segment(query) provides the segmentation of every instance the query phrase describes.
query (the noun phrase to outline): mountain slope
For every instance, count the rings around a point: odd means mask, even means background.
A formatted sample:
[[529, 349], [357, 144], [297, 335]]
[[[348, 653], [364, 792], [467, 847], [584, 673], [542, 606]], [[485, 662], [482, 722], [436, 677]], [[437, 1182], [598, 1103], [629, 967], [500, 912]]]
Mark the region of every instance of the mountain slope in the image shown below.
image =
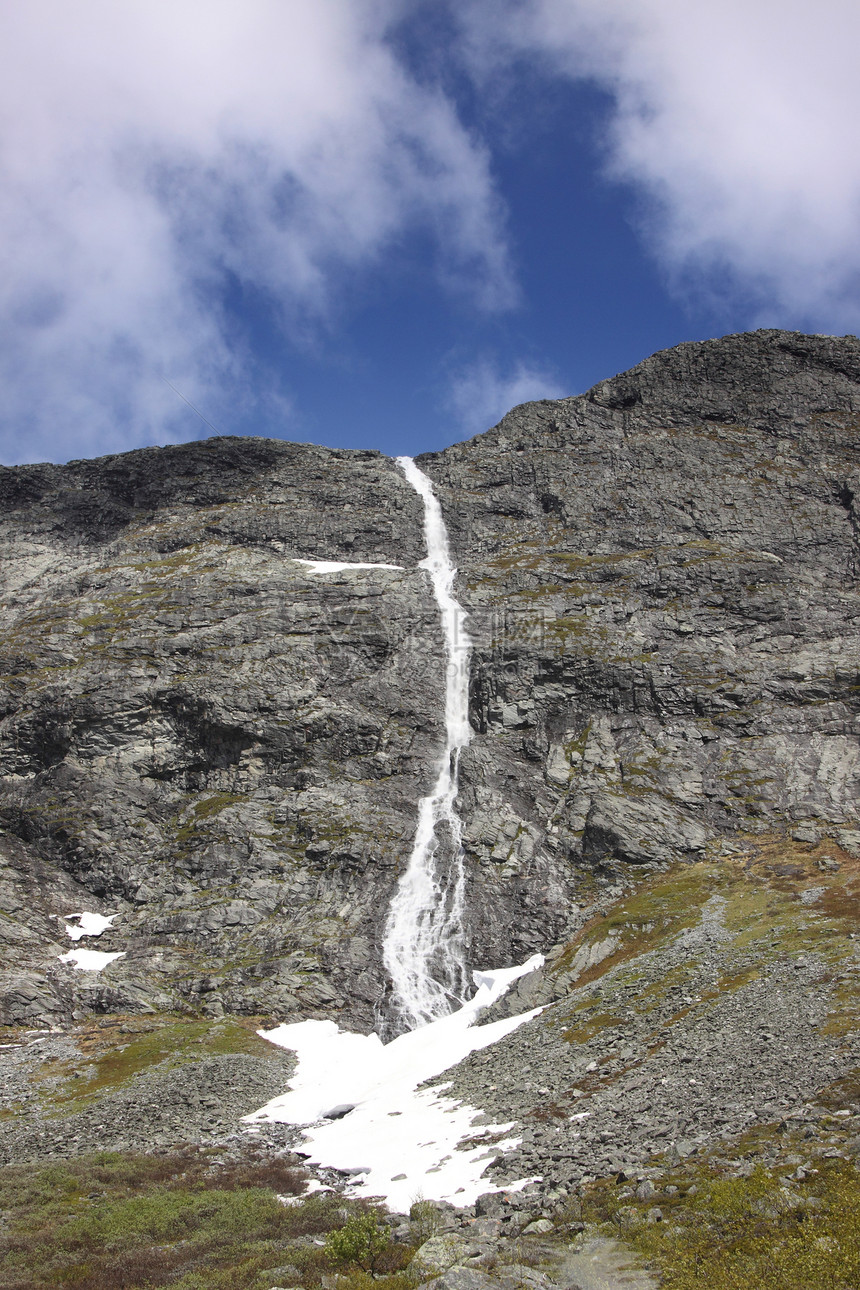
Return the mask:
[[[379, 950], [382, 921], [443, 742], [441, 629], [424, 574], [421, 505], [393, 462], [381, 456], [254, 440], [219, 439], [93, 461], [3, 469], [1, 802], [5, 968], [0, 988], [6, 1023], [69, 1022], [91, 1010], [264, 1014], [272, 1019], [333, 1015], [368, 1030], [386, 995]], [[467, 940], [473, 965], [519, 961], [576, 933], [594, 899], [631, 867], [733, 856], [741, 838], [783, 836], [812, 845], [827, 835], [850, 852], [858, 843], [858, 526], [860, 342], [761, 331], [667, 351], [578, 398], [523, 405], [485, 435], [419, 461], [436, 486], [460, 571], [459, 599], [471, 614], [473, 742], [463, 756], [460, 805], [468, 859]], [[120, 916], [93, 946], [123, 955], [97, 974], [75, 970], [58, 957], [72, 947], [59, 916], [83, 909]], [[300, 559], [402, 565], [319, 573]]]

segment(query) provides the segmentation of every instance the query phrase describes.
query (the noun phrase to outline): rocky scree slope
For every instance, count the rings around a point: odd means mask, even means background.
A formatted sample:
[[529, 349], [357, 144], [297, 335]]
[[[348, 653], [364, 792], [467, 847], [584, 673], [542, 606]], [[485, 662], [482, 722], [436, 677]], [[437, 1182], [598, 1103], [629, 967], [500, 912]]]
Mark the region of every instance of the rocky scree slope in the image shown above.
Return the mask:
[[[497, 1152], [492, 1136], [487, 1143], [488, 1180], [504, 1189], [465, 1207], [424, 1205], [416, 1216], [432, 1238], [417, 1251], [407, 1271], [413, 1284], [432, 1282], [435, 1290], [536, 1290], [653, 1287], [667, 1264], [706, 1265], [715, 1283], [737, 1285], [725, 1263], [754, 1240], [760, 1261], [743, 1284], [763, 1284], [772, 1262], [760, 1228], [765, 1220], [774, 1254], [786, 1265], [785, 1237], [797, 1237], [814, 1275], [770, 1276], [773, 1285], [855, 1285], [838, 1272], [860, 1252], [833, 1186], [856, 1198], [860, 1127], [858, 1015], [860, 862], [833, 843], [805, 843], [757, 834], [739, 840], [733, 859], [624, 868], [593, 904], [579, 932], [552, 954], [545, 968], [520, 981], [512, 1009], [544, 1003], [544, 1011], [495, 1046], [474, 1054], [439, 1078], [455, 1096], [485, 1109], [486, 1122], [516, 1121], [517, 1149]], [[262, 1124], [251, 1133], [238, 1117], [288, 1078], [292, 1058], [255, 1036], [253, 1019], [114, 1016], [35, 1036], [3, 1054], [7, 1079], [0, 1092], [0, 1160], [14, 1162], [3, 1179], [21, 1177], [22, 1163], [85, 1154], [95, 1146], [121, 1152], [144, 1148], [168, 1164], [189, 1153], [211, 1172], [269, 1162], [274, 1169], [301, 1163], [306, 1145], [292, 1125]], [[292, 1267], [295, 1247], [268, 1245], [270, 1272], [249, 1276], [245, 1246], [239, 1259], [250, 1290], [289, 1284], [314, 1290], [319, 1280]], [[314, 1169], [317, 1179], [339, 1196], [355, 1181], [352, 1170]], [[413, 1247], [424, 1240], [404, 1217], [389, 1216], [394, 1239]], [[523, 1190], [504, 1191], [506, 1182], [535, 1176]], [[595, 1221], [612, 1219], [616, 1241]], [[726, 1213], [726, 1184], [736, 1206]], [[635, 1267], [644, 1254], [652, 1270]]]
[[[2, 469], [0, 804], [2, 1020], [10, 1024], [68, 1024], [94, 1011], [334, 1017], [368, 1030], [385, 995], [378, 942], [390, 894], [411, 847], [417, 800], [431, 785], [442, 744], [443, 649], [437, 613], [425, 575], [421, 503], [390, 458], [254, 439], [219, 439], [83, 462]], [[577, 398], [523, 405], [485, 435], [418, 460], [438, 491], [460, 573], [458, 596], [471, 615], [473, 743], [463, 756], [460, 808], [466, 832], [468, 957], [474, 965], [499, 965], [568, 941], [618, 875], [677, 862], [725, 860], [757, 836], [856, 849], [858, 784], [858, 528], [860, 341], [769, 331], [676, 347]], [[60, 915], [83, 909], [121, 914], [97, 947], [124, 953], [99, 974], [76, 971], [58, 960], [70, 946]], [[301, 558], [402, 565], [318, 575]]]

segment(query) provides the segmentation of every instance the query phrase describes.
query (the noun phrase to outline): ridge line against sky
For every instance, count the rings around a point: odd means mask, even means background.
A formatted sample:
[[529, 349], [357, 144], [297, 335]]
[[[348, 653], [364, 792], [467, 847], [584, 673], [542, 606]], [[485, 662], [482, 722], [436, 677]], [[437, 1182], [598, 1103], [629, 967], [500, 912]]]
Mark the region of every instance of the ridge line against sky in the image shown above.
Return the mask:
[[64, 460], [209, 434], [255, 434], [411, 455], [481, 432], [518, 401], [576, 393], [674, 343], [763, 326], [841, 333], [860, 330], [860, 159], [852, 133], [860, 111], [860, 9], [845, 0], [821, 0], [813, 15], [796, 0], [721, 0], [720, 6], [692, 6], [679, 0], [389, 0], [78, 0], [15, 0], [0, 8], [0, 371], [5, 396], [0, 415], [0, 461]]

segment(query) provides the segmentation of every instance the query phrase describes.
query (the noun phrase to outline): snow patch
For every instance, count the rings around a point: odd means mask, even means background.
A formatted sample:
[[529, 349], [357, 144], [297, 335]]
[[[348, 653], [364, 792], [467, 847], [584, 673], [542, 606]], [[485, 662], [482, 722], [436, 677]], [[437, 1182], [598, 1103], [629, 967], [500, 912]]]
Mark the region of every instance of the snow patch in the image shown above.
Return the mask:
[[77, 970], [100, 971], [112, 961], [125, 956], [125, 952], [106, 952], [84, 949], [74, 949], [60, 956], [60, 962], [69, 963]]
[[[543, 965], [543, 956], [537, 954], [522, 966], [474, 973], [477, 994], [459, 1010], [383, 1044], [378, 1036], [342, 1032], [333, 1021], [308, 1020], [258, 1032], [267, 1040], [298, 1053], [298, 1066], [288, 1091], [245, 1119], [248, 1123], [264, 1120], [305, 1126], [311, 1162], [357, 1175], [350, 1189], [356, 1195], [383, 1196], [393, 1209], [405, 1212], [417, 1197], [467, 1206], [486, 1191], [515, 1190], [530, 1183], [530, 1177], [498, 1188], [482, 1178], [484, 1171], [498, 1153], [518, 1145], [518, 1137], [474, 1145], [476, 1139], [509, 1131], [514, 1123], [473, 1126], [481, 1112], [442, 1094], [441, 1089], [418, 1089], [418, 1085], [457, 1064], [471, 1053], [492, 1045], [542, 1010], [476, 1027], [478, 1015], [503, 995], [513, 981]], [[349, 1104], [353, 1109], [335, 1119], [327, 1118]], [[474, 1143], [468, 1149], [458, 1149], [466, 1136]]]
[[[89, 912], [81, 912], [65, 915], [67, 933], [75, 942], [85, 936], [99, 936], [112, 925], [115, 919], [119, 917], [118, 913], [107, 916]], [[69, 926], [69, 920], [78, 919], [77, 925]]]
[[403, 570], [403, 566], [392, 564], [376, 562], [346, 562], [296, 559], [292, 562], [305, 565], [311, 573], [326, 573], [339, 572], [348, 570], [375, 569]]

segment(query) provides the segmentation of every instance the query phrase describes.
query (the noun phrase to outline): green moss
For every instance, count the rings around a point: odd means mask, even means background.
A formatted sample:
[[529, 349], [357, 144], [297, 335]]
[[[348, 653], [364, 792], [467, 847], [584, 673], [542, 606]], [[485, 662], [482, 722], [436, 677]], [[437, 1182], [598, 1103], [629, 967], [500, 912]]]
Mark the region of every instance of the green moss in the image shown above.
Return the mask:
[[183, 808], [178, 817], [174, 817], [173, 832], [175, 854], [180, 857], [189, 855], [192, 843], [210, 842], [217, 839], [226, 839], [226, 832], [217, 828], [215, 821], [222, 812], [232, 806], [248, 800], [248, 795], [223, 791], [213, 794]]
[[612, 1014], [603, 1012], [599, 1012], [577, 1027], [571, 1028], [563, 1032], [563, 1039], [570, 1043], [585, 1044], [604, 1029], [617, 1027], [624, 1024], [623, 1018]]
[[[617, 983], [633, 988], [643, 971], [636, 964], [640, 956], [670, 944], [682, 931], [698, 924], [704, 904], [715, 894], [723, 898], [719, 916], [730, 938], [738, 968], [726, 971], [712, 990], [699, 997], [699, 1002], [743, 987], [773, 961], [810, 952], [837, 967], [844, 953], [844, 935], [855, 930], [860, 916], [860, 864], [829, 841], [813, 851], [785, 839], [766, 835], [737, 840], [750, 856], [743, 863], [727, 861], [678, 864], [666, 874], [646, 877], [633, 892], [605, 914], [590, 920], [566, 946], [562, 955], [551, 965], [552, 976], [569, 971], [579, 950], [613, 939], [617, 943], [611, 954], [576, 977], [577, 991], [617, 970]], [[849, 1033], [860, 1022], [860, 1006], [849, 983], [833, 990], [833, 1006], [826, 1027], [831, 1034]], [[635, 1009], [647, 1012], [671, 984], [666, 976], [644, 991], [636, 985]], [[580, 996], [575, 1003], [559, 1011], [563, 1025], [592, 1006], [593, 1001]], [[822, 853], [839, 857], [840, 869], [823, 873], [816, 865]], [[803, 904], [799, 896], [811, 886], [820, 894], [812, 907]], [[574, 1029], [580, 1029], [591, 1020], [580, 1017]], [[693, 959], [682, 970], [691, 970]]]
[[722, 875], [716, 867], [705, 864], [687, 866], [679, 865], [667, 875], [643, 884], [636, 893], [622, 901], [607, 914], [588, 922], [566, 947], [564, 953], [553, 965], [553, 974], [569, 969], [576, 953], [582, 946], [596, 944], [614, 935], [619, 941], [618, 949], [607, 958], [582, 974], [579, 980], [584, 984], [601, 976], [611, 968], [653, 948], [697, 922], [702, 904], [713, 892]]
[[196, 819], [206, 819], [239, 802], [248, 801], [248, 795], [225, 792], [220, 792], [199, 801], [192, 808], [192, 813]]
[[625, 563], [653, 559], [656, 549], [648, 548], [639, 550], [596, 555], [586, 555], [570, 552], [553, 552], [549, 555], [550, 559], [562, 563], [567, 567], [581, 569], [607, 567]]

